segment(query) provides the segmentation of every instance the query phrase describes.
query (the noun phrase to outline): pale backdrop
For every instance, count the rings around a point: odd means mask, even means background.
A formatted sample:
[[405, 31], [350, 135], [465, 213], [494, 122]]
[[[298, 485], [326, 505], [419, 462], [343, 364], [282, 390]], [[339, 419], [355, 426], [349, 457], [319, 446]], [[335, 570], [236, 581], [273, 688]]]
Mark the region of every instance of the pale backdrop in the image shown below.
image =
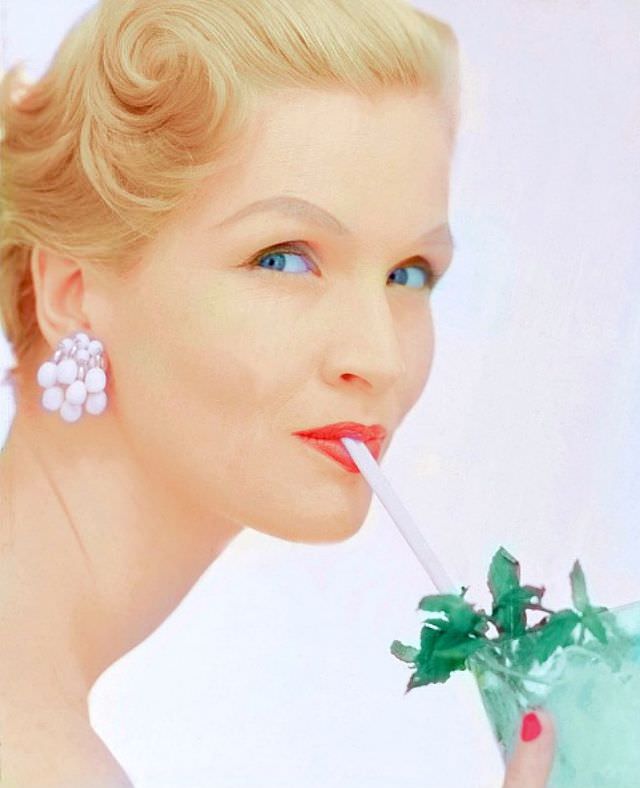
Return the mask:
[[[551, 606], [569, 604], [568, 572], [575, 557], [581, 559], [594, 600], [610, 606], [640, 598], [640, 133], [640, 5], [634, 0], [474, 0], [431, 0], [417, 4], [453, 25], [463, 49], [463, 125], [452, 177], [451, 220], [458, 247], [452, 268], [432, 299], [438, 343], [428, 388], [395, 438], [382, 467], [452, 574], [471, 587], [468, 597], [487, 606], [486, 571], [491, 554], [501, 543], [522, 560], [524, 582], [545, 582]], [[458, 673], [445, 685], [419, 688], [403, 695], [410, 669], [388, 654], [392, 639], [417, 644], [421, 619], [415, 610], [419, 598], [435, 589], [376, 500], [361, 531], [347, 543], [325, 546], [294, 545], [247, 530], [205, 574], [171, 617], [151, 636], [102, 675], [89, 696], [92, 723], [140, 788], [400, 788], [498, 788], [503, 771], [474, 687], [467, 674]], [[3, 0], [3, 66], [25, 56], [33, 76], [41, 72], [66, 28], [91, 4], [77, 0]], [[15, 409], [6, 387], [1, 402], [3, 441]]]

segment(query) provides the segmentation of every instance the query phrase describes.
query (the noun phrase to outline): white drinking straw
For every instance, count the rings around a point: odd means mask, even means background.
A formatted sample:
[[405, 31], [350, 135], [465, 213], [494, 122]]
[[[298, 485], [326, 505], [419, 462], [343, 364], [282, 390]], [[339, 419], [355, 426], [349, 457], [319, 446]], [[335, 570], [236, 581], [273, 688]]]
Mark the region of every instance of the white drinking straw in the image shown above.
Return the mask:
[[459, 595], [461, 588], [453, 582], [424, 538], [421, 532], [382, 473], [379, 466], [364, 442], [344, 436], [341, 440], [352, 459], [381, 502], [429, 576], [439, 593]]

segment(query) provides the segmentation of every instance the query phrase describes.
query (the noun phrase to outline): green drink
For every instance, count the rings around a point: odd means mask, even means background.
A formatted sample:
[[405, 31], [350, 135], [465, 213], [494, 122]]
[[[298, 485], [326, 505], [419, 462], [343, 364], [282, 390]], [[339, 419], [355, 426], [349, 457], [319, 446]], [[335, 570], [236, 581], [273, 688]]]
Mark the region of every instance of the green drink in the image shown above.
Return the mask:
[[519, 664], [518, 652], [527, 636], [503, 642], [499, 659], [490, 646], [481, 648], [467, 659], [467, 665], [477, 680], [483, 703], [505, 762], [509, 760], [517, 743], [521, 717], [527, 711], [539, 706], [549, 711], [553, 717], [556, 731], [556, 753], [547, 788], [638, 788], [640, 784], [640, 602], [597, 613], [607, 635], [607, 642], [603, 643], [587, 630], [579, 634], [577, 627], [572, 634], [573, 644], [559, 648], [542, 663], [536, 661], [524, 671]]
[[[517, 743], [523, 714], [538, 707], [548, 710], [554, 721], [556, 739], [555, 754], [547, 788], [640, 788], [640, 601], [611, 609], [591, 605], [580, 563], [576, 560], [570, 575], [573, 607], [553, 612], [541, 604], [545, 586], [520, 585], [520, 564], [502, 547], [492, 558], [488, 579], [493, 602], [490, 614], [463, 599], [468, 589], [463, 587], [461, 594], [448, 593], [425, 596], [417, 607], [427, 613], [418, 648], [395, 641], [391, 645], [391, 654], [414, 667], [406, 692], [427, 684], [446, 682], [453, 671], [469, 669], [475, 678], [505, 765], [510, 760]], [[549, 614], [535, 623], [529, 622], [527, 615]]]

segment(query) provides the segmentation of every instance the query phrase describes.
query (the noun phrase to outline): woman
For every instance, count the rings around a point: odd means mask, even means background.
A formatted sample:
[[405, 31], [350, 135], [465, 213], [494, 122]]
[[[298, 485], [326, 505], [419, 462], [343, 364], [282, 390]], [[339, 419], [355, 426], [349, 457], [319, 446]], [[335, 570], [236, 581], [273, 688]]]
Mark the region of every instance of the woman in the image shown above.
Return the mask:
[[[423, 392], [434, 353], [429, 294], [450, 263], [452, 250], [447, 221], [449, 173], [458, 119], [457, 42], [450, 27], [396, 0], [153, 0], [103, 0], [69, 33], [47, 73], [26, 91], [5, 80], [0, 301], [5, 331], [19, 363], [13, 374], [17, 413], [0, 460], [1, 592], [0, 728], [3, 778], [11, 785], [118, 786], [132, 783], [90, 726], [86, 696], [104, 669], [156, 630], [225, 547], [245, 526], [294, 542], [344, 541], [357, 532], [368, 512], [372, 494], [366, 482], [292, 433], [329, 423], [351, 421], [385, 426], [384, 453], [395, 430]], [[505, 777], [505, 787], [543, 787], [553, 757], [552, 721], [541, 711], [539, 735], [519, 745]]]

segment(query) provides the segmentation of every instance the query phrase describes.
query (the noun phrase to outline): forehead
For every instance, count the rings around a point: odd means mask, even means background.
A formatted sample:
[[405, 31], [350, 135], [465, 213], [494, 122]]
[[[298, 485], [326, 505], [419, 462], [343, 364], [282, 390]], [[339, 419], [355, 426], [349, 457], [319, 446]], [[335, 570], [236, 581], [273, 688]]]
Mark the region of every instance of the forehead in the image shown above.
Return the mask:
[[[421, 161], [449, 151], [445, 109], [425, 92], [411, 93], [403, 91], [391, 91], [369, 98], [343, 91], [288, 90], [262, 96], [255, 103], [247, 135], [248, 153], [256, 164], [263, 163], [263, 158], [276, 156], [279, 164], [291, 163], [295, 158], [302, 163], [324, 159], [356, 164], [375, 152], [381, 164], [409, 159]], [[375, 168], [376, 160], [368, 160], [368, 165]]]
[[406, 199], [418, 199], [431, 193], [433, 200], [447, 188], [451, 152], [446, 111], [426, 93], [389, 92], [373, 98], [365, 98], [349, 92], [308, 90], [285, 90], [261, 96], [255, 103], [246, 132], [238, 144], [237, 156], [228, 171], [215, 181], [229, 198], [236, 192], [239, 200], [250, 194], [254, 200], [277, 193], [305, 194], [316, 202], [333, 202], [341, 192], [357, 192], [386, 191], [390, 199], [398, 199], [403, 192]]

